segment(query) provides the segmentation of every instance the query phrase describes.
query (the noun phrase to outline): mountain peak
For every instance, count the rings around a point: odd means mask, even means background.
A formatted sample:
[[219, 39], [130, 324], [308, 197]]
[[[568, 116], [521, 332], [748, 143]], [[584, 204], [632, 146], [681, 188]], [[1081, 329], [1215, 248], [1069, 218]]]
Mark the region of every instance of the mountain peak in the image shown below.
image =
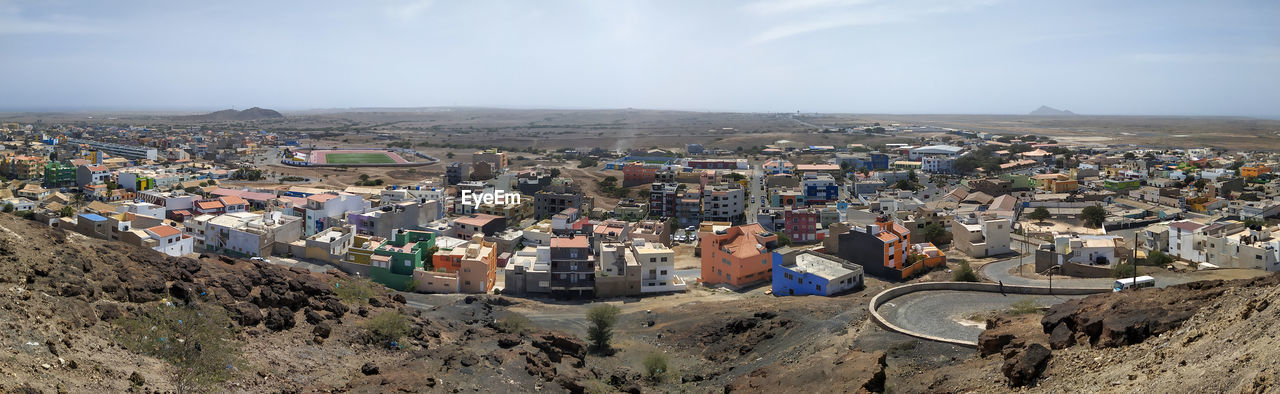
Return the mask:
[[1030, 115], [1054, 115], [1058, 116], [1071, 115], [1077, 115], [1069, 110], [1060, 110], [1044, 105], [1042, 105], [1037, 109], [1031, 112], [1030, 111]]

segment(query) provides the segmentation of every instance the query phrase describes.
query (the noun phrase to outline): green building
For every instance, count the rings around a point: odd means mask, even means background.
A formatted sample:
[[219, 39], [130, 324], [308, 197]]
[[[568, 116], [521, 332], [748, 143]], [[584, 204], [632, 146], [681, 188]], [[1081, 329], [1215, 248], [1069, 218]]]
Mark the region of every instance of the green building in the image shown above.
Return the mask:
[[1104, 187], [1114, 191], [1122, 191], [1124, 190], [1135, 189], [1141, 186], [1140, 180], [1122, 180], [1106, 179], [1104, 182]]
[[75, 186], [77, 174], [74, 166], [60, 162], [50, 162], [45, 164], [44, 169], [44, 179], [43, 186], [48, 188], [65, 187]]
[[423, 268], [425, 260], [431, 257], [426, 253], [435, 246], [435, 234], [424, 231], [399, 229], [394, 233], [392, 238], [376, 248], [370, 263], [370, 276], [373, 281], [398, 290], [406, 290], [410, 288], [412, 283], [414, 270]]

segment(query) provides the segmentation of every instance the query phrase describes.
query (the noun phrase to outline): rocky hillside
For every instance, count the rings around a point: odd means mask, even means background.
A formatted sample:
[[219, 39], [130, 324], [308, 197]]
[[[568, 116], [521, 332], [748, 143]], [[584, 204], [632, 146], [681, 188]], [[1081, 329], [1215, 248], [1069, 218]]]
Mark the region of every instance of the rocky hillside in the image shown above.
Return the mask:
[[1280, 294], [1280, 276], [1273, 275], [1249, 280], [1196, 282], [1165, 288], [1096, 295], [1052, 306], [1043, 314], [992, 317], [979, 341], [979, 355], [969, 361], [931, 372], [907, 388], [983, 392], [1006, 392], [1012, 387], [1049, 392], [1272, 392], [1280, 389], [1280, 342], [1273, 333], [1280, 323], [1280, 309], [1270, 305]]
[[[510, 392], [542, 387], [552, 392], [579, 389], [584, 382], [613, 379], [620, 388], [632, 383], [633, 371], [599, 371], [585, 366], [585, 346], [580, 339], [554, 332], [536, 330], [500, 331], [495, 323], [508, 300], [490, 296], [458, 297], [456, 302], [423, 310], [405, 307], [404, 297], [376, 289], [367, 297], [351, 298], [339, 288], [361, 283], [341, 274], [320, 274], [258, 262], [210, 256], [195, 259], [170, 257], [151, 251], [92, 239], [0, 214], [0, 332], [5, 354], [0, 360], [0, 392], [75, 392], [174, 391], [178, 368], [166, 361], [134, 351], [122, 340], [123, 327], [157, 309], [202, 305], [226, 313], [238, 361], [225, 367], [225, 378], [209, 387], [214, 391], [284, 392], [317, 391], [383, 392], [405, 390]], [[370, 320], [397, 311], [408, 323], [396, 349], [372, 339]]]

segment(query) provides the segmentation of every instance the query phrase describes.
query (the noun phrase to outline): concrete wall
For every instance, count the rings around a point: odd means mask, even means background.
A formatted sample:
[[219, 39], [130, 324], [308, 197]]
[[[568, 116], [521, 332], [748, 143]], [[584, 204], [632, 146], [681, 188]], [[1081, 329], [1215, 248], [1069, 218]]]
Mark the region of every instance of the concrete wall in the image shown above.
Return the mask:
[[[922, 339], [946, 343], [973, 348], [977, 347], [977, 341], [966, 341], [937, 337], [904, 329], [889, 322], [877, 312], [878, 307], [902, 295], [922, 291], [950, 290], [965, 291], [990, 292], [996, 293], [1001, 291], [1000, 284], [969, 282], [925, 282], [900, 286], [888, 289], [878, 294], [871, 299], [869, 308], [873, 321], [884, 329]], [[1004, 285], [1003, 289], [1005, 293], [1014, 294], [1028, 294], [1045, 295], [1049, 294], [1064, 295], [1081, 295], [1111, 292], [1111, 289], [1099, 288], [1054, 288]]]

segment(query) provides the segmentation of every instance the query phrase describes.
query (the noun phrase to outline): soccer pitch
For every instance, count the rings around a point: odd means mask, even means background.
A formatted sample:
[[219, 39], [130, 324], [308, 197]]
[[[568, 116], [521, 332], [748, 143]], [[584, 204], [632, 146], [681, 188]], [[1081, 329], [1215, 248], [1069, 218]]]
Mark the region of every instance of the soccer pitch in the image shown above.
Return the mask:
[[397, 162], [385, 153], [374, 152], [368, 153], [329, 153], [325, 154], [325, 160], [326, 164], [391, 164]]

